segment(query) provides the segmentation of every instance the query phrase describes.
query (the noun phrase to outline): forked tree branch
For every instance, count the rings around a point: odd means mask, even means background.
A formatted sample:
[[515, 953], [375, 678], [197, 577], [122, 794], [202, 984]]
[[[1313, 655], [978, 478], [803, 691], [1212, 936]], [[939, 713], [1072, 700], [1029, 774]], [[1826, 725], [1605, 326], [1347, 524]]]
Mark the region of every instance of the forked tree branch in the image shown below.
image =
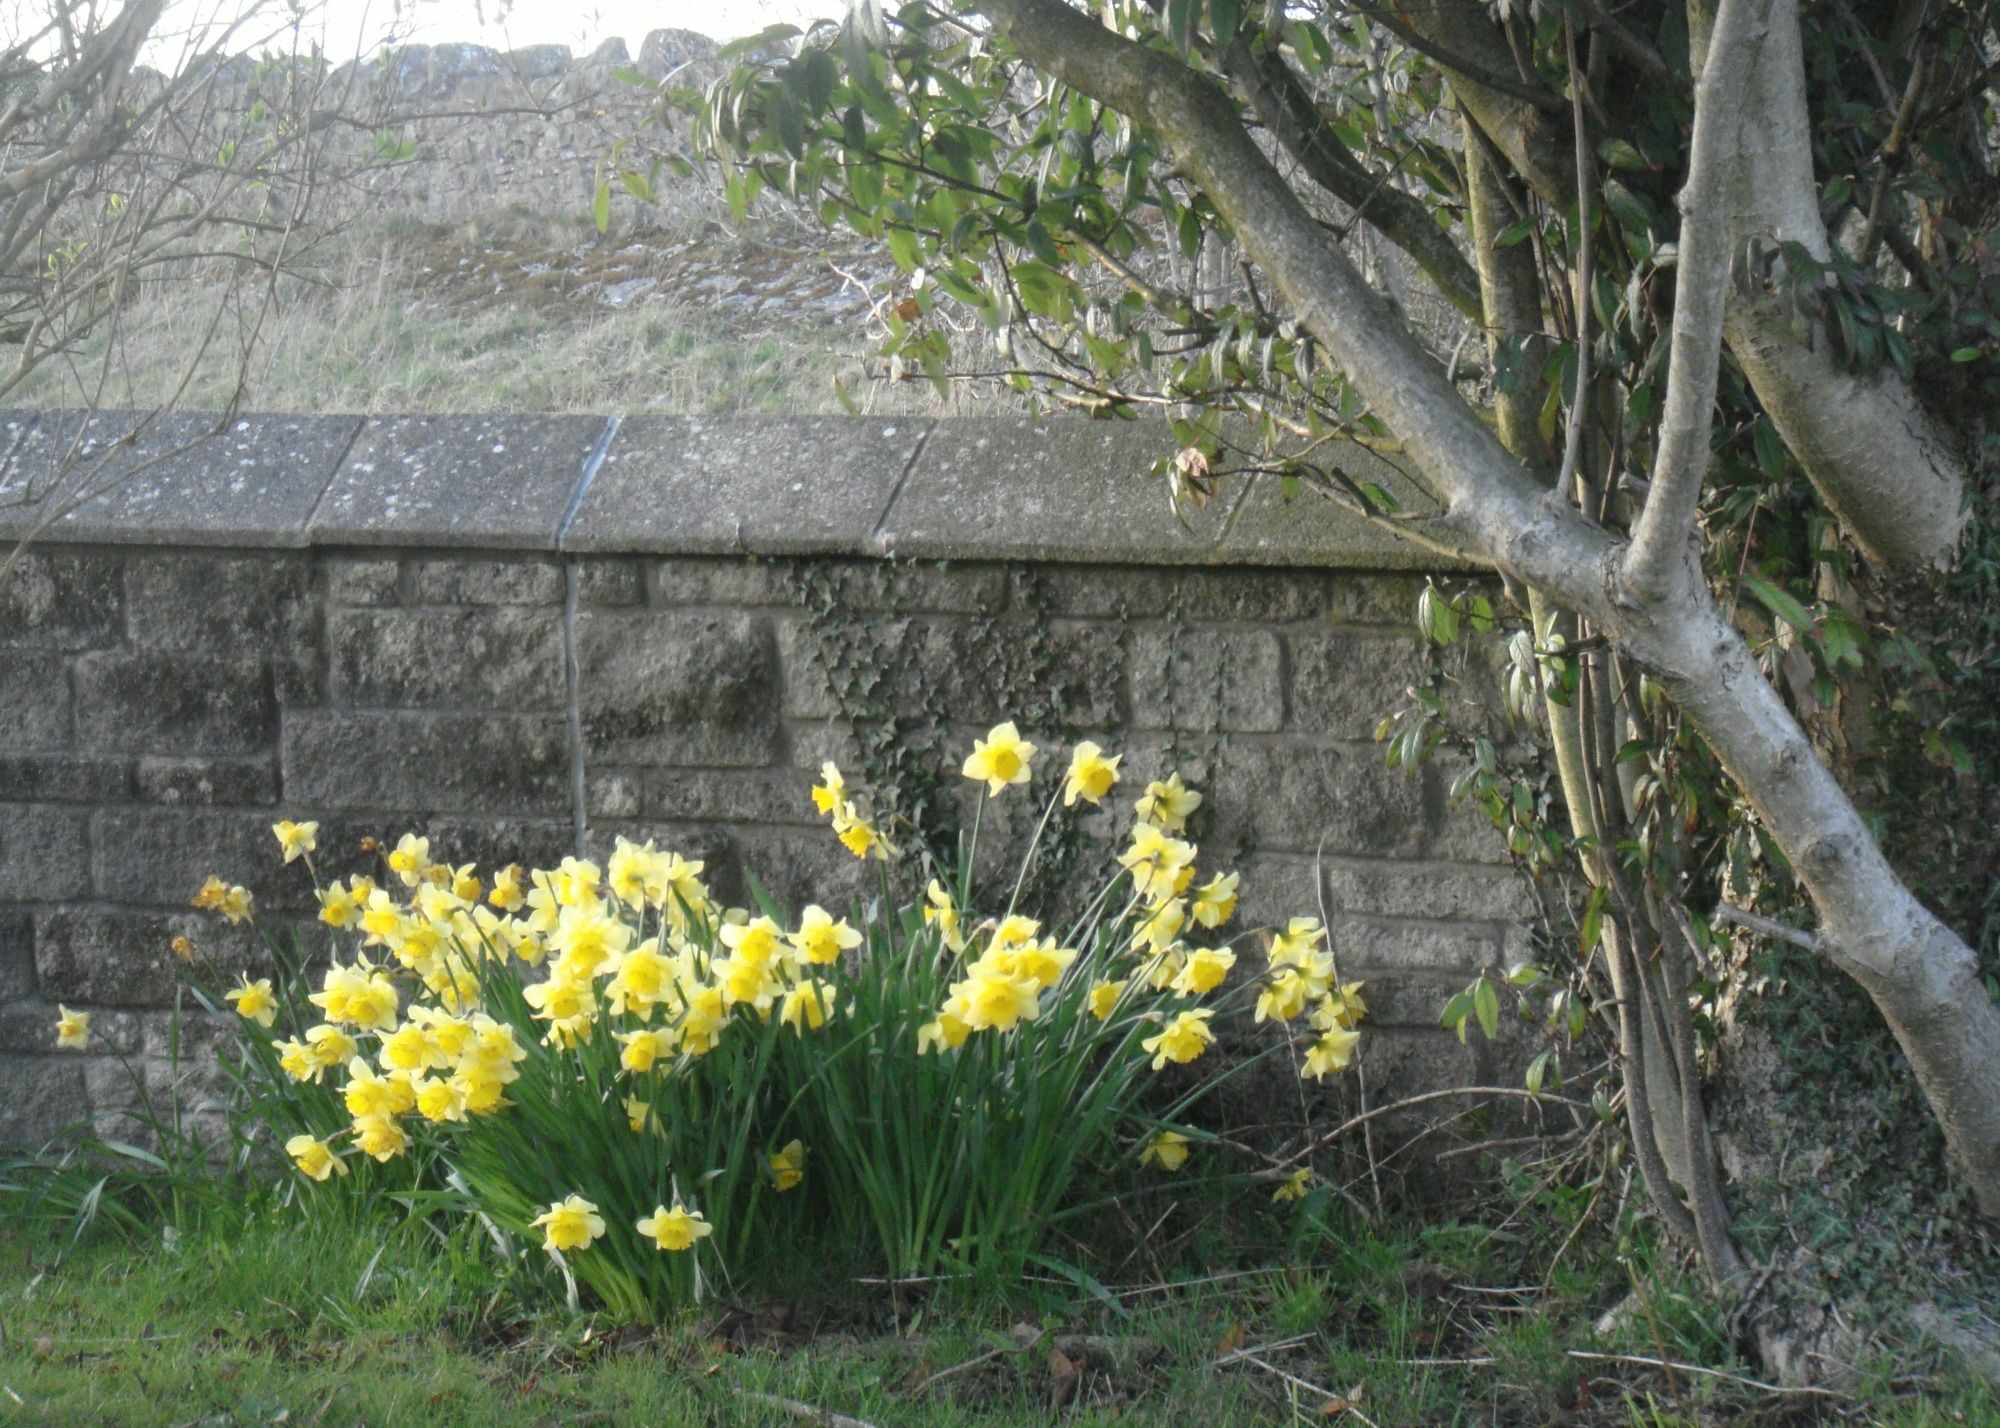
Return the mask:
[[[1703, 584], [1694, 582], [1661, 599], [1640, 598], [1621, 579], [1625, 546], [1544, 491], [1508, 453], [1401, 320], [1332, 244], [1244, 127], [1239, 107], [1218, 86], [1165, 52], [1121, 36], [1058, 0], [972, 0], [1003, 39], [1031, 64], [1155, 131], [1187, 176], [1200, 185], [1362, 398], [1391, 427], [1447, 507], [1445, 518], [1506, 572], [1583, 614], [1654, 673], [1754, 805], [1819, 910], [1829, 955], [1869, 991], [1901, 1045], [1983, 1213], [2000, 1218], [2000, 1013], [1988, 1002], [1972, 950], [1917, 900], [1895, 874], [1855, 808]], [[1781, 20], [1797, 29], [1788, 5]]]
[[1676, 579], [1697, 579], [1698, 571], [1689, 565], [1690, 544], [1709, 456], [1730, 269], [1750, 73], [1759, 60], [1770, 19], [1770, 0], [1722, 0], [1705, 63], [1698, 78], [1688, 177], [1679, 197], [1681, 216], [1669, 370], [1658, 449], [1646, 502], [1635, 524], [1623, 574], [1629, 587], [1644, 598], [1665, 595]]

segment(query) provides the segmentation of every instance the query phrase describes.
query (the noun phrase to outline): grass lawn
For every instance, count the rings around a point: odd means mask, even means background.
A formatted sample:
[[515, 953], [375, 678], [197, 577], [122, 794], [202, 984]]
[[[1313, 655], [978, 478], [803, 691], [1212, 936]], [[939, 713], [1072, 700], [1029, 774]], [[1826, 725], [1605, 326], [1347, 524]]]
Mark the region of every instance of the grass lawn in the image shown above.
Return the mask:
[[[756, 1424], [907, 1425], [1389, 1423], [1394, 1424], [2000, 1423], [2000, 1410], [1970, 1386], [1862, 1400], [1762, 1392], [1734, 1379], [1709, 1308], [1659, 1275], [1638, 1335], [1599, 1342], [1586, 1328], [1604, 1287], [1586, 1266], [1560, 1275], [1546, 1297], [1505, 1277], [1520, 1256], [1513, 1238], [1466, 1226], [1393, 1226], [1341, 1245], [1330, 1236], [1299, 1267], [1184, 1274], [1182, 1283], [1082, 1290], [1054, 1281], [979, 1291], [857, 1283], [803, 1266], [796, 1297], [718, 1303], [659, 1327], [631, 1328], [558, 1305], [523, 1309], [521, 1287], [479, 1240], [407, 1224], [388, 1231], [304, 1223], [294, 1210], [263, 1210], [233, 1227], [142, 1239], [102, 1233], [68, 1253], [56, 1231], [17, 1222], [0, 1232], [0, 1424]], [[1660, 1370], [1634, 1360], [1663, 1357], [1722, 1371]]]

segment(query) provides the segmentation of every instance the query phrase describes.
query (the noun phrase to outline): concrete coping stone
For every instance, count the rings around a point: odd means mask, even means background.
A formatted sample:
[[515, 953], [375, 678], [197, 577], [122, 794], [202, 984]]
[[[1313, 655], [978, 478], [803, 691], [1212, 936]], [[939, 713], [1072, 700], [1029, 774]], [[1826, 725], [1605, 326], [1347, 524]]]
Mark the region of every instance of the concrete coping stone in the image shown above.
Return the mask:
[[[1286, 501], [1275, 479], [1224, 478], [1205, 505], [1172, 508], [1167, 480], [1151, 470], [1176, 447], [1165, 422], [1094, 421], [1078, 417], [907, 418], [780, 416], [387, 415], [378, 417], [251, 414], [220, 422], [214, 415], [0, 411], [0, 541], [33, 536], [41, 544], [167, 544], [278, 548], [361, 546], [635, 555], [826, 555], [1171, 566], [1236, 565], [1386, 570], [1467, 569], [1308, 493]], [[1422, 491], [1391, 462], [1355, 444], [1332, 456], [1355, 482], [1377, 482], [1412, 506]], [[75, 505], [38, 531], [52, 509]]]
[[306, 525], [362, 423], [353, 416], [271, 415], [224, 420], [213, 413], [55, 412], [0, 414], [0, 539], [71, 543], [130, 543], [299, 548], [307, 544]]

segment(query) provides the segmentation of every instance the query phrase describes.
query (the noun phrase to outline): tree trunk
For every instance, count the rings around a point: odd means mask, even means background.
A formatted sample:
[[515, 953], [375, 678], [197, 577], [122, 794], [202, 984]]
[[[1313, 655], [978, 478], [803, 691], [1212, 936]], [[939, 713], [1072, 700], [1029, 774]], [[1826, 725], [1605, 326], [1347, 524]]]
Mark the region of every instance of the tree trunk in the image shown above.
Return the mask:
[[1903, 1046], [1983, 1213], [2000, 1217], [2000, 1017], [1979, 984], [1972, 950], [1917, 903], [1895, 876], [1851, 803], [1759, 670], [1741, 636], [1722, 617], [1688, 554], [1686, 575], [1658, 594], [1640, 598], [1624, 581], [1625, 545], [1543, 491], [1446, 380], [1439, 365], [1324, 234], [1242, 125], [1237, 107], [1218, 87], [1177, 60], [1113, 33], [1058, 0], [980, 0], [996, 29], [1030, 62], [1154, 130], [1183, 170], [1206, 191], [1244, 246], [1367, 403], [1403, 440], [1405, 451], [1447, 504], [1446, 521], [1478, 545], [1500, 569], [1584, 615], [1659, 677], [1761, 814], [1819, 911], [1829, 955], [1873, 995]]

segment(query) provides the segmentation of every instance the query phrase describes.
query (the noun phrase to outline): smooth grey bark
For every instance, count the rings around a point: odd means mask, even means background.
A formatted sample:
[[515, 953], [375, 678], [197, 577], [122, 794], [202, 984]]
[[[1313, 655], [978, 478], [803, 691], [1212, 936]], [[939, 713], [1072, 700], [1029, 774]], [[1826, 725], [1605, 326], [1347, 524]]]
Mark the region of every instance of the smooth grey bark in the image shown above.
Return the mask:
[[1175, 59], [1112, 33], [1059, 0], [977, 0], [998, 33], [1031, 63], [1158, 132], [1175, 158], [1231, 222], [1234, 232], [1370, 407], [1399, 434], [1406, 451], [1446, 503], [1445, 523], [1459, 529], [1505, 571], [1585, 616], [1657, 677], [1717, 755], [1791, 861], [1820, 916], [1828, 957], [1867, 988], [1902, 1046], [1982, 1212], [2000, 1217], [2000, 1013], [1987, 1001], [1972, 950], [1913, 897], [1897, 877], [1853, 806], [1701, 581], [1678, 581], [1669, 595], [1645, 597], [1627, 587], [1622, 574], [1626, 545], [1549, 495], [1506, 451], [1403, 323], [1325, 236], [1246, 131], [1236, 107], [1217, 86]]
[[1479, 292], [1476, 274], [1447, 231], [1439, 227], [1423, 204], [1362, 164], [1333, 133], [1283, 55], [1273, 47], [1256, 54], [1248, 38], [1240, 33], [1220, 57], [1223, 69], [1244, 92], [1261, 121], [1321, 188], [1354, 210], [1355, 215], [1412, 258], [1453, 305], [1469, 318], [1479, 317]]
[[[1843, 369], [1822, 329], [1800, 341], [1789, 301], [1769, 291], [1745, 287], [1731, 302], [1725, 332], [1731, 350], [1768, 415], [1814, 485], [1870, 559], [1892, 576], [1920, 575], [1950, 566], [1968, 518], [1964, 459], [1943, 426], [1927, 415], [1909, 387], [1892, 368], [1863, 377]], [[1776, 0], [1764, 58], [1754, 71], [1750, 110], [1759, 120], [1746, 146], [1746, 172], [1730, 242], [1758, 239], [1797, 243], [1822, 262], [1832, 254], [1813, 178], [1811, 128], [1796, 0]], [[1700, 0], [1690, 11], [1697, 53], [1707, 48]]]

